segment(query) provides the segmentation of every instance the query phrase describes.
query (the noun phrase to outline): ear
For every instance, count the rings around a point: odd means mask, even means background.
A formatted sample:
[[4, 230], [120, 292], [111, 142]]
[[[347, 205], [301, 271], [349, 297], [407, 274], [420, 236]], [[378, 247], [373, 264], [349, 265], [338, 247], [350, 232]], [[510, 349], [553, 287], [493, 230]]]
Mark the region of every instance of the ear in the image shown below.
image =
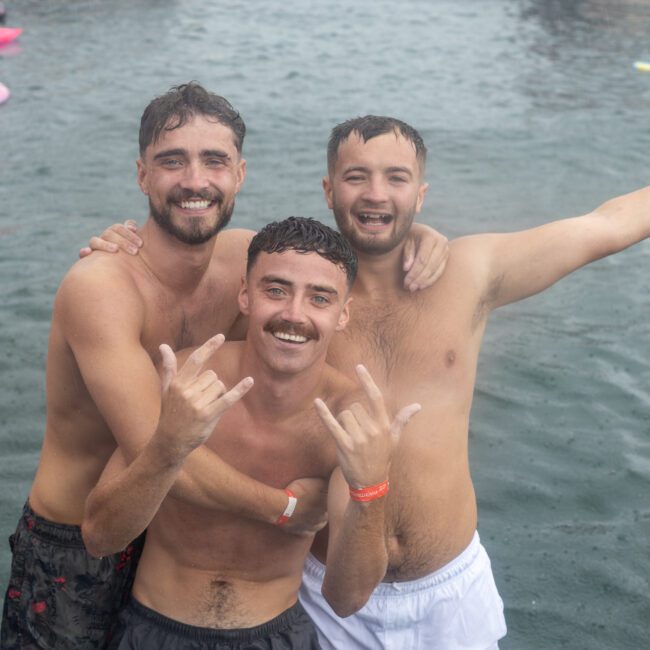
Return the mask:
[[249, 298], [246, 278], [242, 277], [241, 283], [241, 287], [238, 296], [238, 300], [239, 306], [241, 313], [247, 316], [249, 315]]
[[136, 161], [137, 173], [137, 181], [140, 188], [143, 193], [148, 197], [148, 191], [146, 188], [146, 166], [141, 158]]
[[236, 185], [236, 194], [240, 191], [242, 185], [245, 179], [247, 167], [246, 160], [242, 158], [237, 165], [237, 169], [236, 174], [237, 178]]
[[415, 213], [419, 213], [421, 209], [429, 186], [428, 183], [422, 183], [419, 188], [417, 197]]
[[325, 199], [327, 203], [329, 209], [333, 209], [332, 190], [332, 185], [329, 176], [323, 177], [322, 183]]
[[349, 307], [353, 299], [350, 296], [345, 302], [343, 308], [339, 317], [337, 325], [335, 329], [337, 331], [342, 331], [347, 325], [349, 321], [350, 316]]

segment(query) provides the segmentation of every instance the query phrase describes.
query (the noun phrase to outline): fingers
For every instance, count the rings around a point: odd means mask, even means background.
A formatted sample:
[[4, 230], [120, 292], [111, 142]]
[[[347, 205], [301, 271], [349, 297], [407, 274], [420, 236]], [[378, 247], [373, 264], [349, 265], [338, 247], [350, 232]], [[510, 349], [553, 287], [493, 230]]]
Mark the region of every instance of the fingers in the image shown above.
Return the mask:
[[221, 333], [209, 339], [192, 353], [185, 362], [178, 373], [179, 377], [185, 380], [198, 376], [201, 372], [205, 364], [223, 343], [225, 338]]
[[86, 257], [92, 253], [92, 249], [89, 247], [82, 247], [79, 251], [79, 258], [81, 259], [85, 257]]
[[405, 288], [410, 291], [414, 291], [431, 286], [442, 274], [446, 265], [449, 253], [449, 249], [448, 240], [443, 236], [438, 234], [436, 238], [426, 237], [421, 243], [411, 267], [405, 277], [404, 282]]
[[89, 241], [89, 249], [92, 251], [100, 251], [114, 253], [120, 249], [117, 245], [97, 236], [92, 236]]
[[92, 237], [89, 242], [91, 250], [101, 250], [107, 252], [115, 252], [122, 250], [135, 256], [143, 243], [136, 231], [138, 226], [134, 221], [130, 220], [123, 224], [114, 224], [105, 230], [100, 237]]
[[177, 374], [177, 362], [176, 357], [170, 346], [166, 344], [161, 344], [159, 348], [162, 359], [162, 376], [161, 380], [162, 392], [164, 393], [168, 390], [169, 386]]
[[390, 432], [396, 442], [398, 441], [402, 431], [413, 416], [421, 410], [421, 405], [417, 403], [414, 403], [401, 409], [393, 421]]
[[415, 260], [415, 243], [411, 238], [407, 238], [403, 251], [403, 271], [406, 272], [410, 271]]
[[381, 425], [388, 424], [388, 416], [386, 410], [382, 393], [375, 383], [372, 377], [364, 365], [360, 364], [356, 366], [357, 376], [368, 398], [371, 415]]
[[318, 397], [314, 402], [315, 407], [321, 419], [336, 441], [337, 445], [341, 445], [348, 446], [350, 441], [350, 436], [342, 427], [324, 402]]
[[251, 389], [254, 384], [254, 381], [252, 377], [247, 377], [242, 380], [230, 390], [225, 393], [219, 400], [221, 409], [220, 408], [220, 413], [224, 412], [232, 406], [238, 401]]

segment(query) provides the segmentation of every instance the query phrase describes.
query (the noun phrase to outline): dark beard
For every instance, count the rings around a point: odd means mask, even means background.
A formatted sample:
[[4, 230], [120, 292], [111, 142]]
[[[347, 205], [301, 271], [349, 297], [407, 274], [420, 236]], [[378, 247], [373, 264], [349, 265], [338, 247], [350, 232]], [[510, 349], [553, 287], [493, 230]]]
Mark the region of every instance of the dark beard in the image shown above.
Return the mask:
[[348, 227], [347, 220], [339, 213], [335, 207], [333, 211], [336, 223], [340, 232], [348, 241], [356, 252], [368, 255], [382, 255], [390, 252], [399, 246], [407, 237], [412, 224], [413, 218], [396, 230], [393, 236], [386, 240], [382, 240], [372, 235], [363, 235], [358, 233], [352, 226]]
[[205, 243], [217, 235], [230, 221], [234, 208], [234, 200], [228, 204], [220, 203], [220, 218], [212, 227], [206, 230], [201, 228], [201, 217], [188, 218], [189, 225], [189, 229], [182, 229], [172, 222], [171, 217], [171, 210], [168, 203], [163, 210], [158, 210], [149, 198], [149, 203], [150, 215], [161, 228], [170, 235], [183, 243], [190, 245], [197, 245]]

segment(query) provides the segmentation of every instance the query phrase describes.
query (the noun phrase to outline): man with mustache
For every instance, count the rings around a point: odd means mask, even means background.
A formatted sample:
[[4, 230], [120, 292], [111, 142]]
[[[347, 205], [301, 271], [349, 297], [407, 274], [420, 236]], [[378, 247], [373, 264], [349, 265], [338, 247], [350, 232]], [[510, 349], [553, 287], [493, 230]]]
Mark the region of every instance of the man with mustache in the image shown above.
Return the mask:
[[650, 235], [650, 188], [612, 199], [584, 216], [560, 220], [522, 232], [465, 236], [452, 242], [444, 275], [432, 286], [413, 295], [398, 282], [405, 233], [423, 204], [427, 188], [424, 179], [426, 148], [417, 130], [391, 117], [368, 116], [344, 122], [333, 129], [328, 146], [328, 174], [323, 182], [326, 200], [340, 229], [359, 255], [359, 272], [351, 293], [355, 305], [348, 327], [331, 343], [328, 361], [350, 377], [361, 359], [389, 399], [389, 411], [406, 396], [421, 403], [424, 409], [403, 434], [391, 465], [390, 490], [385, 507], [389, 558], [387, 572], [367, 602], [367, 585], [361, 585], [357, 594], [347, 594], [351, 608], [329, 607], [337, 598], [323, 578], [329, 555], [326, 536], [318, 534], [303, 575], [301, 601], [316, 623], [323, 648], [376, 650], [381, 647], [438, 650], [496, 648], [506, 631], [502, 602], [495, 586], [488, 557], [478, 538], [476, 500], [468, 459], [468, 429], [479, 351], [491, 310], [538, 293], [585, 264], [620, 251]]
[[[328, 345], [348, 321], [348, 293], [356, 272], [356, 257], [342, 235], [311, 219], [292, 218], [266, 226], [251, 240], [246, 281], [239, 295], [239, 306], [250, 321], [245, 342], [227, 342], [214, 354], [223, 337], [216, 337], [192, 353], [176, 375], [176, 360], [168, 346], [163, 346], [163, 395], [160, 422], [150, 442], [128, 467], [118, 450], [88, 500], [87, 515], [82, 526], [89, 551], [96, 555], [118, 551], [147, 526], [147, 536], [133, 588], [133, 598], [122, 614], [110, 648], [129, 650], [150, 648], [245, 649], [319, 648], [316, 631], [297, 600], [303, 565], [312, 537], [286, 535], [273, 526], [228, 513], [212, 516], [206, 510], [166, 496], [188, 454], [202, 443], [236, 468], [271, 485], [282, 486], [302, 474], [330, 479], [330, 490], [353, 495], [344, 512], [330, 520], [331, 563], [325, 579], [344, 595], [355, 581], [377, 581], [385, 572], [387, 556], [383, 531], [383, 504], [391, 454], [400, 432], [419, 405], [402, 408], [391, 425], [382, 397], [363, 366], [356, 369], [370, 405], [367, 411], [355, 398], [355, 385], [325, 362]], [[329, 410], [340, 411], [346, 406], [337, 423]], [[227, 393], [224, 386], [236, 385]]]

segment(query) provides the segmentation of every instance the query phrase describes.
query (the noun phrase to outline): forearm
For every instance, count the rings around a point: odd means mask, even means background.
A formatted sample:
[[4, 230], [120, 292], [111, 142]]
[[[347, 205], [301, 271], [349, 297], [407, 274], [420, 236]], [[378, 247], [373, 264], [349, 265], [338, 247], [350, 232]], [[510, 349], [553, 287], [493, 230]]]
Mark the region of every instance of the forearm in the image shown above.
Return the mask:
[[600, 205], [592, 214], [594, 218], [602, 220], [604, 228], [611, 232], [610, 239], [610, 248], [605, 254], [615, 253], [650, 236], [650, 186], [645, 188], [614, 198]]
[[85, 545], [90, 554], [99, 557], [119, 552], [144, 531], [154, 517], [181, 470], [183, 459], [169, 459], [153, 442], [146, 446], [131, 464], [109, 480], [100, 482], [88, 496], [81, 528]]
[[267, 523], [274, 523], [282, 513], [287, 503], [287, 497], [283, 489], [277, 489], [260, 482], [242, 473], [224, 461], [215, 453], [204, 447], [199, 447], [188, 456], [178, 477], [170, 491], [171, 495], [189, 505], [212, 510], [234, 513], [250, 519]]
[[322, 588], [323, 595], [337, 615], [343, 617], [349, 616], [364, 606], [376, 586], [384, 577], [387, 569], [388, 561], [384, 520], [384, 497], [373, 501], [363, 503], [350, 500], [338, 526], [339, 530], [331, 529], [329, 541], [325, 576]]

